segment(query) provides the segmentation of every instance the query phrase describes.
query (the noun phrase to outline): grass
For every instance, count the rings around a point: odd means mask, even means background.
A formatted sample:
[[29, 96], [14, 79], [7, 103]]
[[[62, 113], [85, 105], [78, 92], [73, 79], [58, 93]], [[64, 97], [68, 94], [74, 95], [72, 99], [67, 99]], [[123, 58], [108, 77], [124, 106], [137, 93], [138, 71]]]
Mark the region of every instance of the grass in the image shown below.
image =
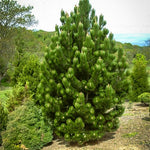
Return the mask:
[[135, 136], [139, 133], [135, 132], [129, 132], [131, 133], [124, 134], [123, 137], [130, 138]]

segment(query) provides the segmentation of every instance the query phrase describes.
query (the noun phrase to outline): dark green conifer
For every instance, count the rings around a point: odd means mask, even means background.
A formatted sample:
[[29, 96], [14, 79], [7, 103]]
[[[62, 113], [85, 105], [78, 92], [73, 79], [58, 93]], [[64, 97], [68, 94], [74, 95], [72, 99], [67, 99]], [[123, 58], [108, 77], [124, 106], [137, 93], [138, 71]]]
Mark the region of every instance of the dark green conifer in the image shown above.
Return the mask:
[[124, 110], [122, 98], [128, 91], [129, 82], [127, 79], [128, 73], [126, 60], [122, 49], [116, 49], [112, 33], [109, 33], [109, 29], [105, 28], [106, 22], [101, 14], [99, 18], [95, 15], [95, 9], [91, 10], [91, 6], [88, 0], [80, 0], [79, 7], [75, 6], [73, 11], [69, 15], [62, 10], [60, 19], [62, 23], [61, 27], [56, 26], [56, 32], [52, 39], [51, 45], [47, 50], [45, 57], [45, 60], [41, 66], [42, 72], [40, 76], [41, 80], [37, 92], [37, 101], [42, 107], [42, 109], [46, 117], [52, 117], [54, 120], [54, 132], [60, 137], [64, 137], [66, 141], [73, 142], [77, 142], [81, 144], [88, 141], [100, 139], [107, 131], [112, 131], [117, 129], [119, 125], [118, 117], [121, 116]]

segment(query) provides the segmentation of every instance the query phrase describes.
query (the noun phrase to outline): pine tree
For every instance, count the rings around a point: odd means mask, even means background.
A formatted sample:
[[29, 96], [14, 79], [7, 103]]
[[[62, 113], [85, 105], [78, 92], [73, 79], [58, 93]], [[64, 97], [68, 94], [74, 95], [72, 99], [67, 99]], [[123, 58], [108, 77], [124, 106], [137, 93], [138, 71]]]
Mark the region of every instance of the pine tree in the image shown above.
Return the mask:
[[80, 0], [79, 5], [74, 7], [74, 11], [70, 13], [70, 15], [62, 10], [60, 19], [62, 24], [59, 28], [57, 25], [55, 34], [52, 38], [50, 48], [48, 48], [45, 57], [45, 61], [42, 63], [41, 68], [40, 81], [37, 92], [37, 101], [42, 107], [43, 112], [47, 118], [53, 117], [54, 121], [54, 131], [57, 136], [62, 137], [67, 141], [82, 144], [87, 141], [100, 139], [106, 132], [116, 130], [119, 125], [118, 117], [121, 116], [124, 110], [122, 97], [128, 92], [129, 81], [127, 79], [128, 73], [126, 60], [122, 49], [116, 50], [112, 32], [109, 35], [109, 30], [104, 27], [106, 23], [102, 14], [99, 18], [95, 15], [95, 10], [91, 8], [88, 0]]

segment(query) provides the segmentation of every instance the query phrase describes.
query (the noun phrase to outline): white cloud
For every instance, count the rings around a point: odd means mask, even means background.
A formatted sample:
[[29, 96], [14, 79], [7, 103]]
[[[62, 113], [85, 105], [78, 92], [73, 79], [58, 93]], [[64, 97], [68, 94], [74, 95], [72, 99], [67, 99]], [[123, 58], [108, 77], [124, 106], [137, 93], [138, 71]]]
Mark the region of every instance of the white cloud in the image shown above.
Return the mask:
[[[98, 15], [103, 14], [105, 19], [107, 22], [107, 26], [110, 31], [114, 33], [150, 33], [150, 10], [149, 8], [150, 4], [150, 0], [90, 0], [92, 7], [96, 10], [96, 14]], [[78, 4], [79, 0], [28, 0], [18, 0], [19, 3], [23, 5], [30, 5], [34, 6], [33, 13], [39, 22], [38, 26], [35, 28], [40, 29], [42, 29], [48, 31], [54, 31], [55, 29], [55, 24], [60, 24], [60, 12], [62, 8], [66, 11], [69, 12], [73, 10], [74, 6]]]

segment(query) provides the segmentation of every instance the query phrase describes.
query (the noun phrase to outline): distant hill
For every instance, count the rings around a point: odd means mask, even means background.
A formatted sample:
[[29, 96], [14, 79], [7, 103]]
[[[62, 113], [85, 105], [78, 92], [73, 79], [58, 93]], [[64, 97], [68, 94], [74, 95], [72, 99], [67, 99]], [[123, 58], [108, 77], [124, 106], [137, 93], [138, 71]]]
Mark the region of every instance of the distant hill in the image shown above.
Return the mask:
[[[141, 47], [145, 46], [146, 46], [146, 45], [145, 41], [149, 39], [150, 39], [150, 33], [136, 33], [128, 34], [124, 33], [122, 34], [114, 34], [114, 39], [119, 42], [124, 43], [132, 43], [130, 44], [134, 45], [143, 46]], [[40, 38], [40, 37], [44, 39], [45, 40], [44, 38], [46, 37], [47, 38], [51, 37], [55, 32], [53, 31], [54, 32], [49, 32], [41, 30], [31, 30], [37, 35], [39, 35], [36, 37]]]
[[145, 33], [147, 34], [142, 33], [138, 34], [137, 33], [135, 34], [114, 34], [114, 36], [115, 40], [120, 42], [123, 43], [131, 43], [132, 45], [145, 46], [146, 45], [145, 41], [149, 39], [150, 39], [150, 33]]

